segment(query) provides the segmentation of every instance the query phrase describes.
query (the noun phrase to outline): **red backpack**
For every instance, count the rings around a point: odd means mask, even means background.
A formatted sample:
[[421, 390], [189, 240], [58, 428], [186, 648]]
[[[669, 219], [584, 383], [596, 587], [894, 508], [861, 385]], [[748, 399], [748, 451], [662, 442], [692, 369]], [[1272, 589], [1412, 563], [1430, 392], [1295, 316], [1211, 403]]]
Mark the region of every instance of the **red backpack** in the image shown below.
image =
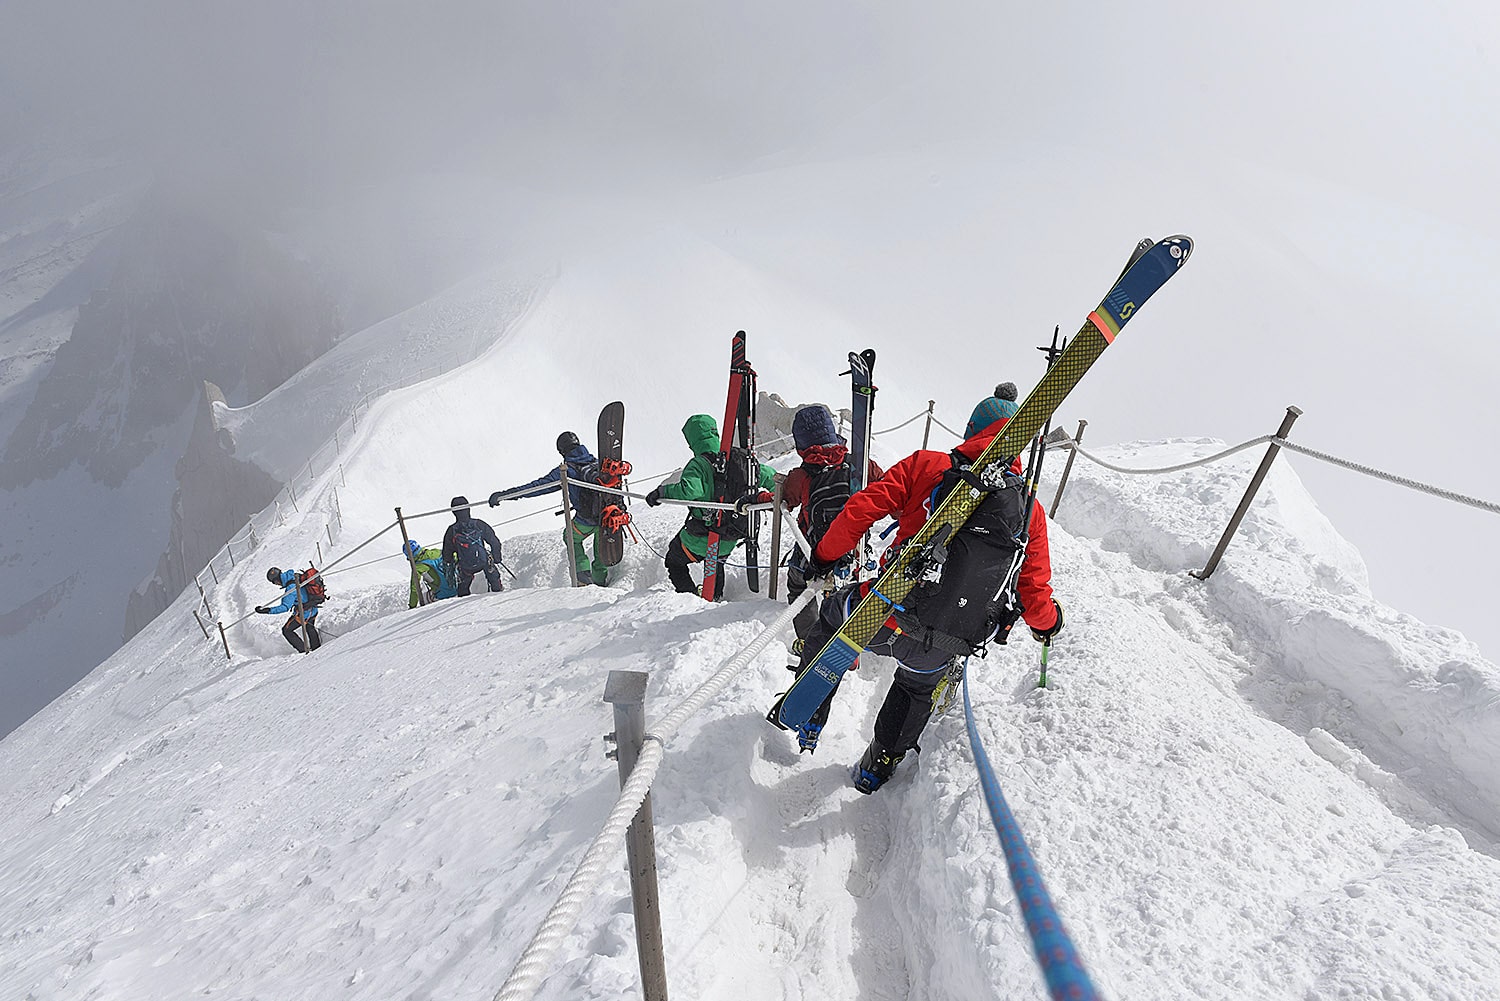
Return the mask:
[[322, 576], [314, 566], [310, 564], [308, 570], [299, 572], [297, 576], [297, 586], [304, 588], [307, 596], [307, 604], [314, 607], [319, 606], [327, 600], [327, 590]]

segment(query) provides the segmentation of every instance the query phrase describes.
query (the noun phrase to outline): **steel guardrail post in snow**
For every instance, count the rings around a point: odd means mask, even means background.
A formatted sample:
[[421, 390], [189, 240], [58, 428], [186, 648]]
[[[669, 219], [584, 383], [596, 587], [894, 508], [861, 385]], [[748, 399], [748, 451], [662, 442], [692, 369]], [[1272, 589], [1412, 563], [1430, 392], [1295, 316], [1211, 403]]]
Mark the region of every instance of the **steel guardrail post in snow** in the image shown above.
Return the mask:
[[[658, 887], [652, 807], [648, 791], [626, 833], [627, 862], [630, 879], [639, 960], [645, 1001], [667, 1001], [667, 989]], [[610, 753], [617, 761], [620, 782], [623, 789], [640, 755], [646, 731], [644, 705], [648, 673], [612, 670], [608, 675], [603, 700], [613, 705], [615, 732], [605, 738], [615, 740], [616, 750]]]
[[777, 600], [781, 557], [781, 535], [782, 519], [780, 515], [783, 504], [784, 477], [779, 475], [776, 479], [773, 494], [773, 510], [777, 515], [772, 521], [770, 575], [768, 590], [768, 598], [773, 601]]
[[[1189, 572], [1191, 576], [1206, 581], [1215, 570], [1255, 497], [1257, 492], [1281, 448], [1280, 444], [1273, 441], [1268, 448], [1229, 524], [1203, 570]], [[1303, 412], [1297, 406], [1289, 406], [1276, 436], [1280, 440], [1288, 437], [1291, 427]]]
[[394, 509], [402, 540], [402, 553], [409, 563], [411, 575], [411, 584], [416, 590], [419, 605], [424, 606], [428, 603], [422, 589], [417, 568], [415, 557], [409, 550], [409, 538], [402, 513], [402, 508], [397, 505]]
[[573, 551], [574, 534], [569, 491], [569, 485], [566, 460], [559, 464], [560, 477], [562, 512], [564, 519], [564, 528], [565, 558], [572, 586], [579, 586], [578, 573]]
[[[1074, 448], [1069, 450], [1069, 455], [1065, 463], [1048, 517], [1055, 518], [1058, 507], [1077, 455], [1077, 450]], [[1081, 418], [1073, 440], [1075, 445], [1081, 443], [1088, 421]]]

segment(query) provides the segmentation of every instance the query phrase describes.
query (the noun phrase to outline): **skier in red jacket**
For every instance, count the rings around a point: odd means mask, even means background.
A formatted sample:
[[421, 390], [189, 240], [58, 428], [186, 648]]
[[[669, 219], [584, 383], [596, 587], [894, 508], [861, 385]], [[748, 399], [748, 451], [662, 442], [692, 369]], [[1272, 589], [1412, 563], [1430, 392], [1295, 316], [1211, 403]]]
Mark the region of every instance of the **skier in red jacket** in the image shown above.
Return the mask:
[[[880, 517], [892, 516], [898, 520], [897, 536], [882, 562], [922, 528], [934, 509], [938, 487], [960, 463], [977, 458], [1017, 409], [1014, 401], [989, 396], [975, 408], [962, 443], [950, 454], [922, 449], [895, 463], [881, 478], [851, 498], [815, 548], [808, 578], [826, 576]], [[924, 611], [919, 601], [913, 613], [893, 615], [866, 649], [895, 658], [900, 663], [874, 725], [874, 738], [853, 771], [855, 787], [868, 794], [884, 783], [907, 751], [913, 749], [932, 711], [932, 693], [963, 642], [976, 645], [989, 637], [950, 637], [922, 619]], [[1028, 539], [1015, 587], [1021, 616], [1039, 641], [1049, 640], [1063, 629], [1063, 612], [1052, 592], [1046, 520], [1041, 504], [1033, 500], [1028, 522]], [[823, 602], [821, 616], [806, 638], [802, 666], [819, 652], [870, 589], [870, 581], [841, 588]], [[957, 604], [983, 609], [996, 595], [976, 593], [962, 596]], [[1001, 614], [989, 632], [1003, 643], [1015, 618]], [[816, 733], [826, 720], [832, 693], [805, 727]], [[1011, 464], [1011, 473], [1021, 472], [1018, 458]], [[1015, 520], [1019, 529], [1019, 501]]]

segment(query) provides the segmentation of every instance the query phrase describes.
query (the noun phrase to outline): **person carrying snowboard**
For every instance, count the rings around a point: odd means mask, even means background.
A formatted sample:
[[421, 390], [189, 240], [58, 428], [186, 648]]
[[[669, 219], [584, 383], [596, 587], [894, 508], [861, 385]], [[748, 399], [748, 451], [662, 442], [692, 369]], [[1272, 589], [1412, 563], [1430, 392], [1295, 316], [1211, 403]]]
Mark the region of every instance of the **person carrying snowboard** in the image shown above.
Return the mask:
[[[568, 500], [571, 508], [572, 536], [568, 541], [578, 586], [607, 585], [609, 568], [602, 553], [601, 514], [607, 503], [614, 500], [611, 496], [579, 485], [599, 483], [600, 463], [573, 431], [565, 431], [557, 437], [556, 448], [566, 466], [569, 480]], [[503, 501], [539, 497], [561, 489], [561, 467], [553, 467], [544, 475], [527, 483], [493, 493], [488, 500], [493, 508]], [[592, 538], [592, 560], [585, 549], [585, 542]]]
[[422, 548], [415, 540], [409, 540], [405, 545], [405, 552], [413, 564], [417, 572], [411, 583], [409, 608], [418, 608], [422, 589], [426, 591], [429, 601], [443, 600], [457, 595], [456, 586], [444, 568], [441, 547]]
[[[728, 458], [720, 457], [721, 437], [714, 417], [701, 414], [688, 418], [681, 431], [694, 454], [675, 482], [660, 484], [646, 495], [646, 504], [656, 507], [665, 499], [692, 502], [736, 503], [740, 508], [771, 500], [769, 492], [775, 481], [775, 470], [739, 447], [732, 448]], [[719, 535], [718, 574], [726, 558], [749, 532], [749, 515], [745, 510], [727, 511], [690, 507], [684, 526], [668, 546], [664, 562], [670, 580], [678, 593], [701, 593], [688, 570], [690, 565], [706, 559], [710, 532], [717, 526]], [[724, 591], [720, 586], [717, 597], [723, 601]]]
[[[282, 635], [299, 654], [320, 648], [321, 639], [315, 623], [319, 600], [310, 592], [310, 585], [298, 582], [299, 572], [272, 567], [267, 570], [266, 578], [269, 583], [284, 587], [285, 591], [279, 603], [271, 606], [256, 606], [254, 612], [261, 614], [277, 614], [291, 612], [290, 616], [282, 629]], [[308, 645], [304, 645], [302, 633], [305, 624]]]
[[[847, 444], [838, 434], [832, 415], [825, 405], [815, 404], [798, 409], [791, 424], [794, 444], [802, 463], [786, 475], [782, 489], [782, 503], [787, 510], [798, 512], [797, 526], [815, 547], [850, 497], [852, 476]], [[787, 594], [789, 603], [794, 602], [806, 589], [806, 558], [801, 548], [794, 546], [787, 564]], [[799, 612], [793, 623], [795, 638], [790, 648], [795, 659], [802, 653], [805, 638], [818, 616], [818, 602], [814, 600]], [[867, 459], [869, 483], [873, 483], [884, 474], [874, 459]], [[798, 662], [794, 659], [788, 668], [795, 669]]]
[[491, 526], [482, 520], [471, 517], [466, 496], [455, 496], [450, 502], [455, 520], [445, 532], [441, 552], [445, 575], [455, 584], [457, 596], [469, 596], [474, 576], [482, 572], [492, 593], [503, 591], [503, 583], [497, 564], [502, 558], [502, 547]]
[[[992, 638], [1003, 643], [1019, 615], [1038, 641], [1049, 641], [1063, 629], [1063, 611], [1052, 592], [1046, 519], [1041, 504], [1033, 498], [1030, 512], [1024, 510], [1027, 495], [1018, 458], [995, 484], [964, 479], [967, 463], [977, 458], [1017, 409], [1015, 402], [990, 396], [975, 407], [963, 442], [950, 454], [922, 449], [899, 461], [879, 480], [853, 496], [826, 531], [807, 569], [808, 580], [829, 575], [880, 517], [897, 517], [898, 536], [883, 558], [884, 563], [921, 528], [951, 490], [961, 484], [983, 490], [987, 496], [961, 528], [947, 537], [942, 561], [928, 561], [941, 571], [937, 581], [919, 584], [866, 648], [897, 659], [898, 668], [874, 724], [873, 739], [852, 772], [853, 785], [862, 793], [871, 793], [887, 781], [907, 752], [913, 749], [933, 710], [933, 692], [952, 661], [978, 650]], [[848, 585], [825, 598], [819, 618], [808, 634], [799, 670], [820, 652], [873, 585], [873, 581]], [[998, 607], [1018, 555], [1021, 563], [1013, 585], [1018, 607]], [[828, 714], [832, 692], [808, 723], [814, 741]], [[1024, 551], [1015, 542], [1025, 533]]]

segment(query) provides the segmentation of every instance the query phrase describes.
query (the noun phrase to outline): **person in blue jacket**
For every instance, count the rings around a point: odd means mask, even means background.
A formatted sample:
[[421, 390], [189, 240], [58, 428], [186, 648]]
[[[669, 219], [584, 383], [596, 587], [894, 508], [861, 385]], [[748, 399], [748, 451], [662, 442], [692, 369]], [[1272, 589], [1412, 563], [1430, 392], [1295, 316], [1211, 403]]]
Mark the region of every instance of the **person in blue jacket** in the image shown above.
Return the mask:
[[[272, 567], [266, 573], [267, 582], [285, 587], [285, 591], [280, 602], [272, 606], [256, 606], [254, 612], [262, 614], [292, 613], [284, 626], [281, 634], [297, 652], [304, 653], [320, 648], [321, 640], [314, 621], [318, 611], [306, 587], [297, 585], [297, 571]], [[309, 646], [304, 646], [302, 635], [304, 617]], [[300, 601], [301, 607], [300, 615], [298, 607]]]
[[415, 539], [406, 542], [405, 551], [410, 558], [417, 572], [411, 582], [409, 608], [417, 608], [420, 603], [420, 591], [425, 590], [429, 601], [443, 600], [457, 596], [456, 583], [447, 574], [440, 547], [423, 548]]
[[[606, 494], [580, 487], [578, 483], [598, 483], [600, 464], [574, 432], [565, 430], [557, 439], [555, 447], [567, 466], [569, 481], [569, 501], [572, 512], [572, 538], [568, 540], [579, 586], [606, 585], [608, 580], [608, 567], [601, 554], [600, 522]], [[553, 467], [544, 475], [527, 483], [493, 493], [488, 502], [493, 507], [505, 500], [515, 500], [541, 496], [560, 490], [561, 472], [560, 467]], [[593, 537], [592, 560], [585, 551], [585, 540]]]

